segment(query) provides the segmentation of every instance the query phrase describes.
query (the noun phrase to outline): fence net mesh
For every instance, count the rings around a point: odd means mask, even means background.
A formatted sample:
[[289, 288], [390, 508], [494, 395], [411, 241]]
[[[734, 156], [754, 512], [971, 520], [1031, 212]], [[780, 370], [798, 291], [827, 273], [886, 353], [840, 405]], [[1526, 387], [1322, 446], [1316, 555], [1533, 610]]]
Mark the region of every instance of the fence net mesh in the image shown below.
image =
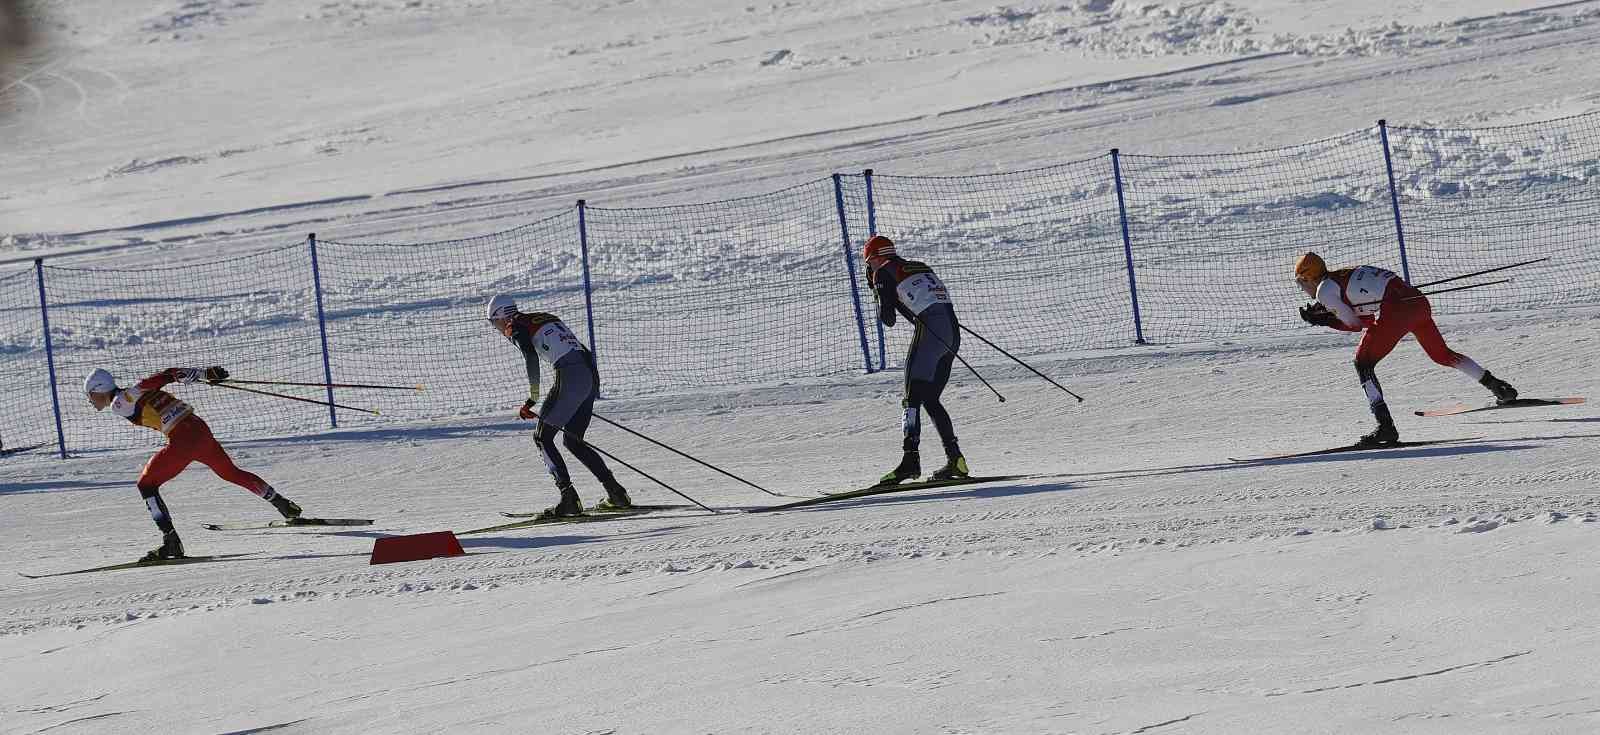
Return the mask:
[[1282, 333], [1303, 328], [1295, 308], [1308, 299], [1293, 282], [1293, 264], [1299, 253], [1318, 251], [1333, 268], [1366, 264], [1401, 271], [1381, 144], [1375, 129], [1281, 149], [1222, 155], [1174, 156], [1121, 155], [1121, 166], [1145, 339], [1160, 343], [1224, 340], [1245, 332], [1252, 334]]
[[[928, 263], [948, 286], [961, 323], [1009, 351], [1020, 355], [1132, 344], [1134, 332], [1124, 252], [1109, 161], [1103, 157], [1027, 171], [962, 177], [870, 176], [872, 211], [868, 213], [868, 176], [847, 176], [846, 198], [851, 212], [852, 253], [865, 302], [874, 362], [890, 368], [902, 364], [913, 330], [906, 324], [884, 331], [876, 321], [876, 305], [865, 285], [865, 264], [860, 258], [861, 246], [871, 231], [893, 239], [901, 256]], [[966, 340], [961, 351], [969, 361], [1005, 360], [975, 339]]]
[[1600, 264], [1595, 243], [1600, 235], [1600, 113], [1533, 124], [1479, 129], [1434, 129], [1390, 127], [1390, 139], [1407, 250], [1414, 282], [1425, 282], [1545, 257], [1548, 261], [1439, 286], [1443, 288], [1509, 278], [1509, 283], [1439, 295], [1432, 299], [1436, 311], [1447, 313], [1479, 312], [1592, 302], [1600, 281]]
[[[0, 272], [0, 372], [7, 377], [0, 381], [0, 452], [11, 455], [26, 451], [37, 455], [55, 449], [57, 444], [36, 272], [32, 268]], [[70, 402], [77, 389], [73, 386], [63, 386]]]
[[587, 218], [599, 367], [608, 393], [770, 382], [864, 369], [832, 180], [823, 179], [764, 195], [707, 204], [631, 209], [588, 208]]
[[[340, 426], [509, 413], [526, 396], [521, 357], [484, 319], [489, 296], [507, 292], [527, 311], [555, 312], [596, 350], [606, 396], [783, 381], [900, 366], [911, 328], [879, 329], [859, 254], [871, 232], [895, 238], [903, 255], [930, 263], [948, 284], [963, 323], [1020, 356], [1132, 344], [1136, 325], [1115, 182], [1120, 169], [1140, 325], [1150, 343], [1204, 342], [1302, 329], [1294, 307], [1305, 299], [1291, 280], [1294, 257], [1315, 249], [1334, 267], [1373, 264], [1404, 272], [1417, 284], [1539, 257], [1549, 260], [1483, 278], [1513, 282], [1435, 297], [1437, 311], [1455, 313], [1591, 304], [1600, 285], [1600, 112], [1532, 124], [1477, 129], [1387, 128], [1406, 249], [1402, 264], [1380, 127], [1274, 150], [1194, 156], [1104, 156], [1031, 170], [975, 176], [841, 175], [743, 199], [667, 207], [571, 209], [504, 232], [441, 243], [316, 243], [301, 242], [218, 260], [157, 267], [55, 266], [0, 271], [0, 402], [0, 449], [48, 452], [57, 444], [38, 279], [43, 277], [67, 451], [157, 446], [161, 436], [94, 412], [82, 395], [82, 380], [95, 367], [110, 369], [124, 386], [167, 366], [225, 365], [235, 377], [315, 383], [325, 380], [315, 278], [319, 277], [332, 381], [428, 387], [426, 392], [335, 389], [336, 402], [381, 410], [382, 416], [339, 410]], [[171, 390], [194, 405], [222, 438], [305, 433], [329, 426], [327, 407], [203, 386], [177, 386]], [[1004, 360], [972, 339], [962, 352], [975, 362]], [[585, 306], [584, 232], [594, 307], [592, 331]], [[321, 388], [266, 388], [317, 401], [327, 398]]]
[[[300, 243], [222, 260], [160, 268], [83, 268], [46, 265], [43, 270], [57, 375], [61, 385], [62, 421], [68, 452], [160, 445], [163, 436], [92, 408], [81, 391], [84, 379], [95, 368], [107, 368], [124, 388], [165, 367], [225, 366], [236, 376], [319, 382], [322, 372], [308, 248]], [[194, 407], [220, 437], [291, 434], [327, 427], [327, 408], [203, 385], [176, 386], [168, 390]]]
[[523, 311], [546, 311], [560, 316], [582, 338], [586, 338], [583, 291], [576, 211], [570, 210], [504, 232], [454, 241], [405, 244], [318, 242], [318, 250], [333, 383], [425, 385], [423, 393], [345, 389], [334, 390], [336, 402], [381, 409], [382, 417], [340, 410], [340, 426], [363, 426], [388, 420], [486, 415], [498, 412], [513, 416], [528, 393], [520, 352], [487, 322], [486, 303], [496, 293], [513, 296]]

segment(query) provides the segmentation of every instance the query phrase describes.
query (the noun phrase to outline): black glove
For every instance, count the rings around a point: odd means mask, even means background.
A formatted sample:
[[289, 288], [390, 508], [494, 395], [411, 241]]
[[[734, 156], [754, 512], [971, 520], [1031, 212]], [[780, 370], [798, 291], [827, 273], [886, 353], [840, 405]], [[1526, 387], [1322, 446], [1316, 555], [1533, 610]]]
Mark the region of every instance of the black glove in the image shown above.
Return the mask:
[[205, 368], [202, 375], [203, 379], [208, 382], [218, 382], [226, 380], [229, 376], [228, 370], [220, 366], [211, 366]]
[[1315, 326], [1332, 327], [1339, 323], [1338, 317], [1325, 306], [1319, 302], [1311, 302], [1299, 308], [1300, 317], [1306, 322]]

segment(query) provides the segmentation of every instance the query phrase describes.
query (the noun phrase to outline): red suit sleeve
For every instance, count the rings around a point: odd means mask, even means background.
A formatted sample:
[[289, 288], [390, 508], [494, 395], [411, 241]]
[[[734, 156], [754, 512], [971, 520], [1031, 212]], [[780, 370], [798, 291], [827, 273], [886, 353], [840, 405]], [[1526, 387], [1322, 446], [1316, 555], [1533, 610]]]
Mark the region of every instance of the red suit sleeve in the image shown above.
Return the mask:
[[142, 390], [152, 390], [159, 389], [173, 382], [177, 379], [176, 372], [177, 368], [170, 368], [151, 375], [139, 382], [136, 386]]

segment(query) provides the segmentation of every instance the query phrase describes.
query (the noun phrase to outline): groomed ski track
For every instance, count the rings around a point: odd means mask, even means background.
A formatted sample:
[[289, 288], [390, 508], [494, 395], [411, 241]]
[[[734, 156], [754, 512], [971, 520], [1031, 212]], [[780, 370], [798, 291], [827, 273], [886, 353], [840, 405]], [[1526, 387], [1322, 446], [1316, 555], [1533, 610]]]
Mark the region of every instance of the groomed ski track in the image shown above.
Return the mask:
[[[478, 528], [554, 499], [525, 423], [514, 420], [519, 373], [506, 374], [504, 416], [227, 444], [234, 457], [318, 515], [374, 517], [373, 527], [204, 532], [201, 522], [271, 520], [272, 508], [196, 466], [162, 489], [191, 554], [252, 553], [238, 561], [24, 581], [13, 573], [76, 569], [137, 558], [157, 540], [133, 483], [147, 452], [98, 453], [64, 462], [32, 450], [0, 458], [0, 735], [223, 733], [984, 733], [1593, 733], [1600, 730], [1600, 418], [1592, 405], [1416, 419], [1411, 410], [1488, 399], [1479, 386], [1429, 362], [1409, 339], [1378, 369], [1406, 440], [1483, 438], [1439, 446], [1239, 466], [1224, 458], [1331, 447], [1371, 428], [1351, 361], [1355, 338], [1316, 330], [1267, 340], [1242, 330], [1227, 342], [1028, 358], [1089, 401], [1080, 405], [995, 355], [976, 363], [1011, 400], [1001, 406], [959, 366], [947, 401], [975, 473], [1039, 475], [1026, 481], [891, 494], [777, 514], [684, 512], [464, 537], [465, 557], [371, 568], [366, 556], [378, 535]], [[321, 237], [406, 242], [480, 236], [574, 206], [653, 206], [759, 194], [837, 171], [930, 176], [997, 173], [1106, 154], [1203, 154], [1288, 146], [1389, 122], [1485, 128], [1594, 111], [1600, 2], [1302, 0], [998, 3], [991, 0], [729, 3], [646, 0], [533, 6], [504, 0], [159, 0], [31, 0], [64, 15], [36, 72], [6, 94], [0, 266], [164, 267]], [[898, 453], [898, 373], [601, 401], [603, 414], [785, 494], [854, 489], [887, 471]], [[1449, 343], [1531, 395], [1596, 395], [1600, 309], [1440, 316]], [[714, 507], [741, 509], [782, 502], [598, 424], [589, 438]], [[1083, 13], [1108, 15], [1120, 52], [1055, 45]], [[1314, 50], [1291, 54], [1229, 45], [1280, 33]], [[681, 502], [642, 479], [621, 473], [640, 503]], [[201, 413], [225, 434], [229, 410], [198, 397]], [[62, 410], [86, 411], [73, 386], [62, 385]], [[573, 467], [584, 500], [600, 500], [595, 482]], [[1284, 281], [1284, 320], [1302, 298]], [[532, 71], [505, 62], [532, 48]]]
[[[41, 727], [70, 718], [25, 707], [88, 711], [132, 697], [151, 709], [118, 708], [118, 732], [153, 731], [181, 703], [187, 722], [220, 732], [304, 719], [309, 732], [450, 729], [491, 732], [550, 717], [577, 733], [642, 722], [659, 731], [935, 731], [942, 723], [995, 732], [1050, 732], [1060, 717], [1116, 733], [1187, 716], [1189, 732], [1245, 731], [1266, 720], [1340, 729], [1399, 718], [1450, 715], [1452, 722], [1592, 725], [1595, 629], [1584, 618], [1600, 598], [1597, 420], [1571, 407], [1483, 419], [1402, 419], [1405, 437], [1483, 436], [1471, 442], [1261, 465], [1227, 464], [1231, 450], [1288, 450], [1365, 430], [1368, 418], [1348, 369], [1349, 341], [1334, 335], [1297, 343], [1189, 351], [1154, 349], [1040, 365], [1092, 398], [1080, 408], [1019, 369], [989, 368], [1012, 401], [997, 405], [975, 381], [958, 379], [948, 396], [975, 471], [1043, 473], [1043, 478], [861, 498], [790, 513], [654, 516], [463, 537], [468, 557], [368, 568], [365, 557], [375, 535], [483, 526], [548, 491], [525, 427], [512, 420], [241, 443], [235, 453], [317, 513], [375, 515], [374, 528], [205, 533], [199, 520], [271, 512], [201, 472], [186, 473], [165, 492], [192, 553], [262, 552], [242, 562], [22, 582], [6, 589], [0, 660], [43, 673], [0, 696], [10, 715]], [[876, 376], [829, 384], [608, 403], [608, 415], [783, 491], [843, 490], [894, 458], [895, 378]], [[143, 550], [153, 536], [127, 482], [143, 455], [124, 453], [13, 469], [7, 480], [7, 565], [72, 568]], [[1595, 375], [1570, 346], [1600, 339], [1600, 314], [1552, 320], [1505, 315], [1446, 326], [1455, 347], [1539, 389], [1594, 393]], [[755, 507], [776, 500], [600, 427], [590, 439], [622, 451], [715, 507]], [[1400, 407], [1433, 405], [1476, 389], [1405, 345], [1385, 363], [1384, 382]], [[170, 672], [159, 685], [133, 677], [140, 657], [217, 645], [210, 662]], [[617, 702], [592, 704], [589, 686], [625, 671], [630, 684]], [[258, 709], [197, 704], [193, 691], [260, 698]], [[670, 495], [630, 476], [639, 502], [668, 502]], [[912, 726], [886, 713], [916, 703]], [[323, 671], [315, 683], [282, 672]]]

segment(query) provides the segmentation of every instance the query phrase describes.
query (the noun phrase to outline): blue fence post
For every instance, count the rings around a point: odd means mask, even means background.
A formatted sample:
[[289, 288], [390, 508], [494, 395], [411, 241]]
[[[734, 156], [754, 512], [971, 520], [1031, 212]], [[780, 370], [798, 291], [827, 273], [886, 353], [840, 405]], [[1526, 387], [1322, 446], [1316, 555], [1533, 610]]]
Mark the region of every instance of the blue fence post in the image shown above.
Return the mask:
[[329, 384], [326, 389], [331, 428], [338, 428], [332, 383], [330, 355], [328, 344], [322, 286], [320, 282], [320, 269], [315, 232], [308, 235], [313, 281], [324, 372], [325, 383]]
[[852, 303], [858, 327], [858, 332], [865, 370], [869, 373], [873, 372], [870, 351], [867, 340], [860, 294], [853, 259], [852, 244], [849, 232], [842, 190], [841, 175], [836, 173], [832, 177], [835, 192], [836, 206], [841, 231], [843, 250], [852, 296]]
[[46, 292], [43, 273], [42, 258], [34, 259], [40, 304], [41, 317], [50, 383], [52, 403], [58, 439], [58, 453], [61, 459], [66, 459], [63, 423], [59, 403], [56, 371], [53, 359], [53, 345], [49, 323]]
[[[875, 198], [873, 180], [873, 169], [868, 168], [863, 170], [863, 175], [865, 182], [865, 190], [869, 237], [877, 235]], [[875, 318], [878, 348], [878, 369], [881, 371], [886, 369], [886, 341], [883, 323]]]
[[1391, 150], [1388, 137], [1386, 120], [1380, 119], [1378, 124], [1388, 180], [1396, 232], [1398, 241], [1402, 277], [1409, 282], [1410, 278], [1408, 259], [1399, 203], [1397, 186], [1393, 168]]
[[1146, 344], [1142, 331], [1142, 318], [1137, 296], [1137, 291], [1129, 227], [1125, 203], [1124, 186], [1120, 168], [1120, 150], [1114, 147], [1110, 152], [1113, 169], [1119, 213], [1120, 227], [1125, 254], [1125, 258], [1137, 344]]
[[578, 228], [588, 335], [589, 339], [588, 346], [598, 365], [597, 349], [592, 301], [592, 289], [590, 263], [586, 224], [586, 200], [577, 199]]

